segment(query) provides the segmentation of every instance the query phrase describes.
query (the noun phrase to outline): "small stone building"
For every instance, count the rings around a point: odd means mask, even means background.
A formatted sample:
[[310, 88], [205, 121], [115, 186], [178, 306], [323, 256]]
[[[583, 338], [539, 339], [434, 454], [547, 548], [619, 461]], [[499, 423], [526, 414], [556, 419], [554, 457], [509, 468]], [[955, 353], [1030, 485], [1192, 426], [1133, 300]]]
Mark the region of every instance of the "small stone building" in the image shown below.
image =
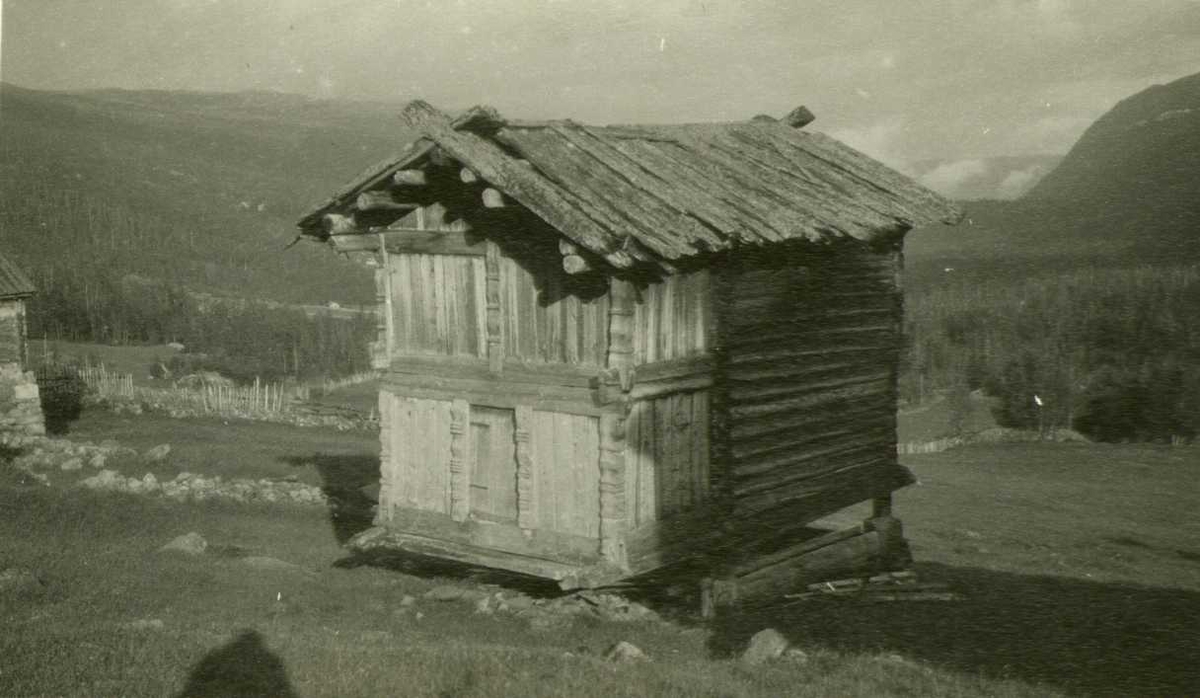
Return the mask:
[[34, 294], [35, 286], [19, 268], [0, 254], [0, 433], [45, 434], [45, 427], [35, 375], [28, 370], [25, 321], [25, 299]]
[[[813, 118], [802, 106], [780, 121], [766, 116], [738, 123], [594, 128], [570, 121], [516, 122], [480, 106], [454, 119], [417, 100], [403, 114], [420, 137], [405, 153], [365, 173], [299, 221], [301, 234], [376, 267], [380, 314], [375, 360], [381, 379], [381, 489], [376, 529], [355, 539], [358, 547], [389, 547], [557, 580], [564, 588], [594, 586], [659, 572], [701, 580], [714, 604], [776, 594], [816, 575], [895, 564], [906, 552], [889, 497], [913, 479], [896, 457], [896, 377], [902, 348], [902, 237], [913, 226], [958, 220], [951, 203], [833, 139], [803, 129]], [[864, 500], [875, 503], [873, 517], [851, 530], [813, 538], [809, 522]]]

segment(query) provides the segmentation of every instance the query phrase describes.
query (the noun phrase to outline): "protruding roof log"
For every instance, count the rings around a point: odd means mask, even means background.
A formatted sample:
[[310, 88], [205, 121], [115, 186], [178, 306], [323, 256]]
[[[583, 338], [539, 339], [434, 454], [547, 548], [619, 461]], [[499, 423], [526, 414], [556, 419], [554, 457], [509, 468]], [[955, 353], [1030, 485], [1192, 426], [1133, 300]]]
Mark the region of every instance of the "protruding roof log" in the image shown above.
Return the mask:
[[815, 115], [808, 109], [802, 105], [789, 112], [782, 120], [784, 123], [793, 128], [799, 129], [811, 123], [815, 120]]
[[505, 126], [507, 122], [493, 107], [482, 105], [476, 105], [454, 119], [451, 123], [451, 127], [456, 130], [473, 132], [485, 136], [492, 134]]
[[482, 190], [482, 201], [485, 208], [494, 209], [504, 208], [506, 206], [503, 194], [498, 190], [489, 187]]
[[424, 186], [429, 182], [425, 171], [413, 169], [397, 170], [392, 176], [393, 183], [399, 186], [408, 186], [415, 187]]
[[398, 201], [392, 192], [383, 190], [361, 192], [356, 200], [355, 206], [358, 211], [412, 211], [420, 206], [415, 203]]

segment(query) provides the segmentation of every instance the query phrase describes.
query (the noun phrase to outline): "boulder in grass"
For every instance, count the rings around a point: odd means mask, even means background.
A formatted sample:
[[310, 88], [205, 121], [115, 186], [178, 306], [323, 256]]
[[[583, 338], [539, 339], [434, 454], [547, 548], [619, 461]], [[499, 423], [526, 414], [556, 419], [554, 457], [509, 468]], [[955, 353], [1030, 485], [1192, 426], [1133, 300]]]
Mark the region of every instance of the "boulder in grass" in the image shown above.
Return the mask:
[[177, 537], [159, 549], [162, 552], [178, 552], [190, 555], [198, 555], [203, 554], [207, 550], [208, 544], [202, 535], [194, 531]]
[[750, 665], [757, 665], [777, 659], [788, 649], [789, 643], [783, 635], [773, 628], [769, 628], [758, 632], [751, 639], [749, 645], [742, 656], [742, 661]]
[[626, 641], [620, 641], [608, 649], [604, 655], [605, 660], [618, 663], [638, 661], [644, 661], [649, 659], [645, 653], [635, 645]]
[[171, 448], [170, 444], [163, 443], [147, 450], [143, 456], [146, 461], [152, 462], [156, 462], [164, 460], [170, 452]]

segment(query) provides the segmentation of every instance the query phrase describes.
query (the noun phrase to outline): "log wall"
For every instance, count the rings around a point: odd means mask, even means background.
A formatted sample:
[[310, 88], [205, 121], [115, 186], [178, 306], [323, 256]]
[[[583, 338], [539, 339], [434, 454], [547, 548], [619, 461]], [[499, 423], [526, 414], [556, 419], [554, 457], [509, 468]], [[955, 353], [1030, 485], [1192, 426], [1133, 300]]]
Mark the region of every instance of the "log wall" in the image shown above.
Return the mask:
[[[822, 508], [839, 504], [821, 496], [853, 482], [851, 500], [880, 496], [876, 489], [895, 483], [896, 455], [896, 376], [900, 347], [901, 298], [898, 289], [899, 252], [874, 252], [844, 244], [806, 249], [802, 254], [742, 255], [723, 266], [716, 294], [720, 326], [716, 364], [720, 458], [729, 470], [722, 474], [723, 493], [739, 513], [753, 513], [800, 500], [821, 501]], [[814, 518], [829, 512], [805, 510]]]

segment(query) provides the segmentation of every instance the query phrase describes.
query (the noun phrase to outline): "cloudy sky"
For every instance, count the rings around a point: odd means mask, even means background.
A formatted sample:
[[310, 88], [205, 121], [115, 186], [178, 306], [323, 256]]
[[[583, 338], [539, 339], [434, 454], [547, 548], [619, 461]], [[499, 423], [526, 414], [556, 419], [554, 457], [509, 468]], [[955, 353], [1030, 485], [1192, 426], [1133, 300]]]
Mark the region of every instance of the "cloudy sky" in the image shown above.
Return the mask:
[[2, 0], [0, 79], [23, 86], [43, 89], [136, 88], [236, 91], [262, 88], [339, 99], [403, 100], [419, 96], [448, 109], [488, 102], [514, 118], [570, 118], [597, 123], [739, 120], [761, 113], [779, 115], [802, 103], [818, 116], [818, 127], [896, 166], [933, 158], [951, 161], [948, 179], [970, 171], [980, 157], [1065, 152], [1088, 124], [1123, 96], [1200, 70], [1200, 0], [438, 0]]

